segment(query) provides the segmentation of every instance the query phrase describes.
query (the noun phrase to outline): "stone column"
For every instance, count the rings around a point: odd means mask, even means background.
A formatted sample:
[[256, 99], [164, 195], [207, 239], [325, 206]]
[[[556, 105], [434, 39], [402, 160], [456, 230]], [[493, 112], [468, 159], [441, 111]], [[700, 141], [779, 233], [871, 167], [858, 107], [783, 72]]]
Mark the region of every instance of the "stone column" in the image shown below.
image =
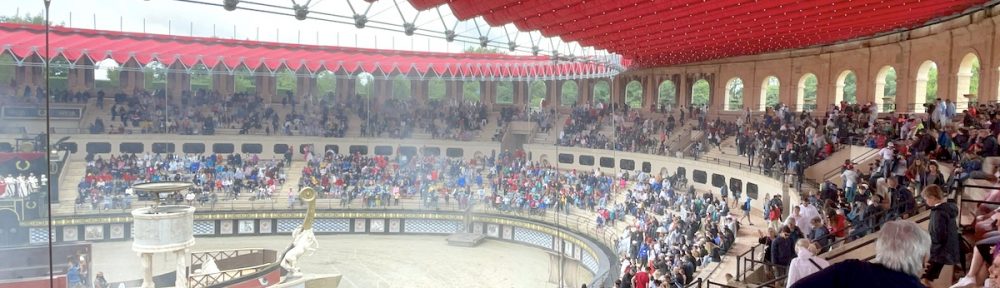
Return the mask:
[[410, 89], [411, 97], [415, 100], [418, 105], [425, 105], [428, 101], [428, 80], [410, 80]]
[[546, 81], [546, 86], [547, 90], [546, 92], [547, 96], [546, 107], [541, 108], [551, 108], [558, 109], [561, 105], [561, 85], [562, 81], [554, 80]]
[[154, 288], [153, 276], [152, 265], [152, 253], [138, 253], [140, 258], [140, 262], [143, 273], [143, 280], [141, 286], [143, 288]]
[[176, 259], [176, 269], [175, 288], [186, 288], [188, 283], [186, 258], [188, 253], [188, 249], [183, 249], [174, 251]]

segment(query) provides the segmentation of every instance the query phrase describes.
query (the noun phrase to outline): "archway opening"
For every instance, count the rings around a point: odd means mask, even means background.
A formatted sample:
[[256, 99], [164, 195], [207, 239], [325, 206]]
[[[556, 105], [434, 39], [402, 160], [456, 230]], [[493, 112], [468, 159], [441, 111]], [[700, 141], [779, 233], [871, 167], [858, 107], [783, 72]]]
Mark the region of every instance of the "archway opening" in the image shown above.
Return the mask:
[[496, 104], [505, 104], [509, 105], [514, 103], [513, 82], [511, 81], [500, 81], [496, 86], [496, 98], [495, 100]]
[[852, 70], [845, 70], [840, 73], [836, 82], [835, 99], [836, 105], [843, 101], [849, 104], [857, 104], [857, 97], [856, 93], [857, 89], [856, 82], [857, 82], [856, 75]]
[[735, 77], [727, 81], [725, 95], [725, 111], [735, 111], [743, 109], [743, 81], [739, 77]]
[[700, 79], [695, 82], [692, 86], [692, 91], [691, 96], [692, 104], [698, 106], [707, 106], [709, 102], [710, 98], [710, 86], [708, 81], [704, 79]]
[[883, 66], [878, 72], [875, 79], [874, 100], [879, 112], [895, 112], [897, 82], [896, 81], [896, 72], [894, 68], [890, 66]]
[[920, 65], [917, 71], [914, 94], [914, 102], [911, 108], [911, 111], [924, 111], [923, 106], [928, 103], [932, 103], [937, 97], [937, 80], [938, 74], [937, 65], [934, 61], [927, 60]]
[[560, 102], [562, 106], [574, 106], [579, 100], [579, 96], [578, 85], [576, 81], [568, 80], [563, 82], [561, 89]]
[[10, 53], [6, 52], [0, 52], [0, 84], [4, 87], [8, 87], [8, 89], [14, 92], [17, 87], [14, 87], [19, 83], [15, 83], [16, 63], [16, 59]]
[[143, 67], [144, 84], [145, 90], [160, 90], [165, 91], [167, 86], [167, 67], [160, 62], [155, 60], [148, 63]]
[[780, 83], [778, 78], [774, 76], [767, 76], [762, 83], [761, 88], [762, 86], [760, 95], [764, 96], [761, 100], [760, 107], [760, 111], [765, 111], [767, 107], [776, 107], [780, 100]]
[[211, 91], [214, 87], [214, 83], [212, 79], [212, 72], [205, 65], [201, 63], [197, 63], [189, 69], [190, 79], [190, 85], [191, 91]]
[[481, 88], [480, 81], [463, 81], [463, 97], [464, 101], [475, 103], [480, 101], [481, 97]]
[[[234, 93], [241, 93], [256, 94], [256, 80], [255, 73], [249, 70], [247, 66], [243, 65], [238, 66], [232, 73], [234, 78]], [[285, 95], [281, 95], [282, 98]], [[280, 99], [279, 97], [274, 99]]]
[[625, 101], [628, 106], [632, 108], [641, 108], [643, 103], [643, 90], [642, 85], [638, 80], [633, 80], [628, 82], [625, 88]]
[[610, 87], [607, 81], [603, 80], [598, 80], [594, 85], [592, 94], [592, 98], [594, 103], [603, 103], [607, 104], [610, 103]]
[[[49, 72], [49, 76], [50, 93], [62, 93], [69, 90], [68, 83], [68, 77], [70, 66], [70, 62], [62, 55], [57, 55], [50, 63]], [[114, 74], [118, 74], [116, 69]], [[115, 75], [117, 78], [119, 75]]]
[[[111, 58], [107, 58], [96, 63], [95, 64], [95, 71], [94, 75], [95, 79], [95, 85], [96, 89], [105, 91], [105, 93], [116, 93], [120, 88], [120, 76], [121, 66], [118, 62]], [[62, 65], [62, 63], [56, 62], [58, 58], [53, 60], [53, 65], [57, 64]], [[56, 90], [54, 87], [50, 90]]]
[[[428, 81], [428, 99], [434, 101], [440, 101], [445, 98], [447, 89], [446, 88], [446, 83], [443, 79], [439, 78], [433, 78]], [[498, 100], [498, 104], [500, 100], [498, 96], [497, 102]]]
[[668, 107], [672, 107], [676, 105], [677, 99], [677, 90], [676, 86], [674, 82], [670, 80], [663, 80], [658, 86], [658, 92], [657, 103], [662, 106]]
[[974, 53], [969, 53], [965, 55], [960, 63], [957, 74], [956, 82], [958, 101], [956, 101], [956, 107], [960, 112], [964, 112], [970, 103], [974, 102], [978, 95], [980, 76], [980, 63], [978, 58]]
[[403, 75], [396, 75], [392, 80], [392, 99], [406, 100], [411, 98], [411, 82]]
[[337, 83], [336, 74], [332, 72], [327, 70], [323, 70], [316, 74], [316, 92], [320, 95], [320, 99], [324, 99], [330, 101], [334, 100], [336, 95]]
[[800, 78], [797, 88], [797, 107], [796, 111], [812, 111], [817, 109], [817, 95], [818, 81], [817, 76], [811, 73], [807, 73]]
[[543, 102], [545, 102], [547, 94], [547, 84], [543, 81], [539, 80], [535, 80], [530, 83], [529, 90], [530, 100], [528, 106], [532, 108], [540, 108], [548, 104]]
[[[297, 92], [298, 80], [297, 81], [298, 76], [295, 72], [285, 67], [281, 67], [275, 75], [276, 79], [276, 96], [282, 98], [293, 98], [298, 99], [301, 97], [296, 97]], [[305, 99], [307, 98], [303, 97], [301, 98]]]
[[374, 95], [374, 75], [367, 72], [363, 72], [355, 76], [355, 94], [362, 98], [368, 98]]

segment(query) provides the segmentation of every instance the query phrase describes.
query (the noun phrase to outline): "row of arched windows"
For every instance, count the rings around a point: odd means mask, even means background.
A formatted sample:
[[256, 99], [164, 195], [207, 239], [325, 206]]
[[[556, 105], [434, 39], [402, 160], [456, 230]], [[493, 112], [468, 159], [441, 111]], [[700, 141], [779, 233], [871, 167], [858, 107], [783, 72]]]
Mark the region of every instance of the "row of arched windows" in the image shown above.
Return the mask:
[[[736, 77], [726, 80], [723, 93], [723, 109], [730, 111], [740, 110], [746, 107], [759, 110], [779, 104], [781, 97], [781, 84], [779, 78], [772, 75], [764, 78], [760, 84], [759, 103], [745, 103], [743, 79]], [[937, 82], [937, 64], [929, 60], [919, 65], [914, 78], [914, 103], [909, 103], [909, 112], [938, 97]], [[872, 98], [882, 112], [895, 111], [897, 85], [895, 67], [883, 66], [874, 76]], [[956, 73], [957, 95], [978, 94], [980, 67], [978, 56], [970, 52], [962, 60]], [[817, 110], [817, 93], [820, 85], [816, 75], [807, 72], [797, 80], [795, 111]], [[845, 70], [836, 75], [833, 103], [845, 102], [858, 103], [858, 80], [855, 71]], [[110, 58], [95, 63], [94, 86], [99, 89], [117, 87], [121, 65]], [[167, 66], [154, 60], [143, 67], [145, 87], [152, 89], [164, 89], [167, 84]], [[199, 63], [189, 69], [192, 90], [213, 88], [212, 70]], [[256, 90], [253, 73], [244, 65], [233, 70], [233, 90], [237, 92], [251, 92]], [[665, 80], [657, 84], [656, 105], [676, 105], [678, 87], [673, 81]], [[285, 67], [276, 72], [278, 96], [296, 92], [296, 78], [300, 76]], [[54, 89], [65, 89], [69, 63], [64, 57], [60, 56], [52, 61], [53, 66], [50, 73]], [[318, 98], [336, 94], [336, 74], [323, 70], [316, 75]], [[637, 108], [649, 103], [643, 103], [643, 84], [638, 81], [631, 81], [625, 85], [625, 104]], [[578, 102], [579, 89], [577, 81], [562, 81], [559, 98], [561, 106], [571, 106]], [[540, 107], [549, 89], [545, 81], [533, 81], [528, 83], [529, 106]], [[711, 86], [703, 79], [694, 83], [690, 92], [692, 104], [703, 105], [708, 104]], [[367, 97], [374, 93], [373, 76], [367, 72], [354, 76], [357, 94]], [[593, 85], [590, 96], [593, 102], [610, 102], [611, 89], [607, 80], [598, 80]], [[495, 102], [499, 104], [513, 104], [513, 82], [503, 81], [497, 84]], [[411, 93], [409, 80], [402, 76], [392, 78], [392, 97], [397, 99], [408, 98]], [[443, 99], [445, 95], [445, 80], [431, 77], [428, 86], [429, 99]], [[471, 101], [479, 101], [481, 96], [479, 81], [467, 81], [462, 84], [464, 99]], [[13, 67], [15, 62], [12, 56], [4, 52], [0, 57], [0, 67]], [[13, 73], [7, 69], [0, 69], [0, 83], [8, 83]], [[959, 106], [965, 108], [960, 101]]]

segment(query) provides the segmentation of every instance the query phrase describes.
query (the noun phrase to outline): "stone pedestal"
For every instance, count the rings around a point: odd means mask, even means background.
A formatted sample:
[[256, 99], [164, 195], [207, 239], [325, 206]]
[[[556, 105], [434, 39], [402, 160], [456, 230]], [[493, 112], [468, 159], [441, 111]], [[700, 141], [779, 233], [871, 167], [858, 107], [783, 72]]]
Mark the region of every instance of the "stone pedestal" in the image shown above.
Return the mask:
[[174, 253], [177, 260], [175, 288], [187, 287], [187, 267], [186, 260], [189, 248], [195, 244], [193, 233], [193, 215], [196, 208], [188, 206], [161, 206], [157, 207], [149, 207], [136, 209], [132, 211], [134, 222], [135, 236], [133, 242], [132, 249], [140, 255], [143, 272], [143, 288], [153, 288], [152, 254], [157, 253]]

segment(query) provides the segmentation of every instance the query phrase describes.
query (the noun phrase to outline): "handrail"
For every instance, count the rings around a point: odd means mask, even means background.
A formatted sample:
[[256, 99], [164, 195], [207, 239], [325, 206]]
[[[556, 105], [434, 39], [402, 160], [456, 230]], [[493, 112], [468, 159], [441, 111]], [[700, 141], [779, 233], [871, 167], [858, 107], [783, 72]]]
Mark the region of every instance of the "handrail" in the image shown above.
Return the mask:
[[[822, 179], [817, 179], [821, 181], [819, 182], [825, 181], [831, 177], [839, 173], [843, 166], [838, 166], [823, 174]], [[873, 154], [877, 154], [878, 149], [872, 149], [863, 153], [857, 157], [852, 158], [850, 159], [851, 163], [856, 163], [858, 159], [862, 159], [870, 156]]]

